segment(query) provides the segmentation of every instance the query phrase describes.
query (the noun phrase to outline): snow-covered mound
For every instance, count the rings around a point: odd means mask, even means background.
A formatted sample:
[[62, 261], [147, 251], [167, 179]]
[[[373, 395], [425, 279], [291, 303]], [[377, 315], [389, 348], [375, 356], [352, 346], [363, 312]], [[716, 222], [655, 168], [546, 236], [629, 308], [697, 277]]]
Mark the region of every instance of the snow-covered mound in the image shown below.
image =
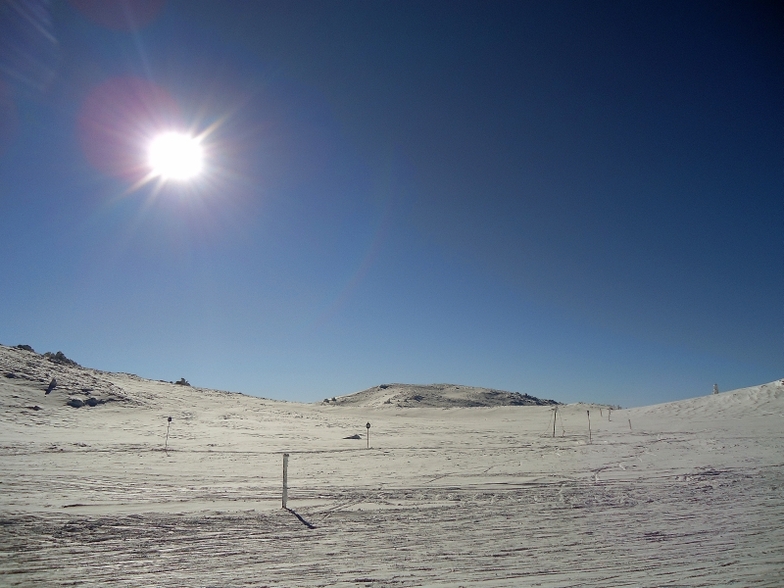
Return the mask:
[[246, 399], [251, 404], [259, 402], [258, 398], [233, 393], [190, 386], [183, 380], [184, 384], [146, 379], [133, 374], [107, 372], [82, 366], [66, 357], [62, 352], [39, 354], [28, 346], [11, 347], [0, 345], [0, 405], [11, 398], [16, 399], [13, 403], [36, 411], [61, 410], [65, 407], [93, 409], [111, 404], [128, 408], [141, 407], [170, 410], [193, 405], [203, 401], [211, 402], [218, 407], [227, 396]]
[[661, 404], [632, 409], [636, 413], [642, 415], [660, 416], [668, 415], [693, 418], [693, 417], [714, 418], [758, 416], [779, 416], [784, 417], [784, 380], [777, 380], [773, 382], [726, 392]]
[[16, 386], [16, 392], [26, 391], [34, 395], [30, 397], [38, 405], [79, 405], [96, 406], [109, 402], [120, 401], [133, 403], [135, 399], [131, 398], [119, 387], [109, 380], [107, 373], [83, 367], [66, 357], [62, 352], [38, 354], [28, 346], [9, 347], [0, 345], [0, 376], [7, 384]]
[[553, 400], [544, 400], [526, 394], [476, 387], [447, 384], [415, 385], [394, 383], [396, 384], [385, 384], [352, 394], [325, 400], [324, 403], [345, 406], [372, 407], [392, 406], [408, 408], [413, 407], [447, 408], [460, 407], [532, 406], [542, 406], [560, 404]]

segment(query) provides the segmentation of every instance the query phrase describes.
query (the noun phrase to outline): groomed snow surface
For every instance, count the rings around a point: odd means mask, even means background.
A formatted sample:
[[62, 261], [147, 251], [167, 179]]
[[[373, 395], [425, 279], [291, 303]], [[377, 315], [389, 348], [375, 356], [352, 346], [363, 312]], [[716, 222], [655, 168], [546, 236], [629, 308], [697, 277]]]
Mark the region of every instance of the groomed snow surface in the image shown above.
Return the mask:
[[[385, 403], [384, 394], [313, 405], [282, 402], [173, 384], [53, 362], [30, 351], [0, 346], [0, 586], [330, 587], [667, 586], [784, 586], [784, 385], [780, 382], [662, 405], [625, 410], [581, 404], [559, 406], [555, 438], [552, 429], [553, 406], [458, 407], [451, 395], [447, 408], [411, 406], [410, 402]], [[281, 509], [282, 453], [289, 453], [289, 511]], [[369, 450], [365, 423], [371, 422]], [[52, 377], [58, 384], [46, 395]]]

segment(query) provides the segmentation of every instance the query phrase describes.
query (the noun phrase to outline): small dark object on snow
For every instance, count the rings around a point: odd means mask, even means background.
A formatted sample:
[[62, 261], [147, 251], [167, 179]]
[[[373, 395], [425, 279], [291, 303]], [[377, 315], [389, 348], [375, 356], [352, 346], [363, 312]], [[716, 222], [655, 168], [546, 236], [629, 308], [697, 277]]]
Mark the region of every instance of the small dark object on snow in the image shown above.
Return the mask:
[[361, 437], [359, 434], [355, 434], [350, 436], [344, 437], [344, 439], [358, 440], [362, 438]]
[[86, 404], [91, 407], [96, 407], [99, 403], [98, 399], [95, 399], [97, 398], [91, 396], [86, 400]]
[[57, 382], [55, 378], [52, 378], [51, 382], [50, 382], [46, 391], [45, 394], [49, 394], [57, 385]]
[[70, 398], [66, 404], [74, 408], [80, 408], [84, 406], [84, 402], [80, 399], [78, 398]]
[[17, 378], [16, 374], [12, 372], [9, 372], [5, 374], [5, 377], [10, 379]]
[[191, 386], [189, 382], [183, 377], [179, 381], [175, 382], [176, 385]]

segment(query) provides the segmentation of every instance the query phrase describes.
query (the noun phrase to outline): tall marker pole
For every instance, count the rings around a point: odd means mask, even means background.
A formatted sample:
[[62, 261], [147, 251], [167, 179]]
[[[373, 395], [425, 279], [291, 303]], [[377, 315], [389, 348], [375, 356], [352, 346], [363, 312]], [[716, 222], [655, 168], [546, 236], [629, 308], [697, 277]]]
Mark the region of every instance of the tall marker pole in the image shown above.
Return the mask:
[[556, 428], [557, 410], [557, 406], [554, 407], [553, 422], [553, 430], [552, 437], [555, 438], [556, 434]]
[[590, 410], [587, 410], [588, 422], [589, 441], [589, 445], [591, 442], [591, 434], [590, 415]]
[[369, 422], [367, 422], [366, 425], [367, 432], [366, 437], [366, 444], [367, 442], [366, 448], [369, 449], [370, 432], [370, 428], [371, 426]]
[[282, 501], [282, 508], [287, 510], [287, 499], [288, 485], [287, 481], [288, 473], [288, 464], [289, 454], [283, 454], [283, 478]]
[[172, 420], [172, 416], [169, 416], [168, 419], [167, 429], [166, 433], [165, 442], [165, 451], [169, 450], [168, 449], [168, 441], [170, 428]]

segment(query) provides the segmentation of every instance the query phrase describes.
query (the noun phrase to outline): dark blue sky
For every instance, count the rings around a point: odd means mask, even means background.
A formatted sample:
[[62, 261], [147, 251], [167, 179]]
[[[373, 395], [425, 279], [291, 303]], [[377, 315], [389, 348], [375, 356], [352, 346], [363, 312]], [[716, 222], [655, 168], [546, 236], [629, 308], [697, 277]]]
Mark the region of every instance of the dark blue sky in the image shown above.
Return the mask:
[[[723, 391], [784, 377], [783, 20], [775, 2], [236, 2], [143, 0], [117, 3], [13, 1], [0, 4], [0, 342], [63, 352], [84, 365], [278, 398], [313, 401], [387, 382], [447, 382], [515, 390], [565, 401], [586, 400], [638, 405], [709, 393], [715, 381]], [[206, 173], [186, 184], [137, 184], [148, 137], [166, 126], [205, 132]]]

